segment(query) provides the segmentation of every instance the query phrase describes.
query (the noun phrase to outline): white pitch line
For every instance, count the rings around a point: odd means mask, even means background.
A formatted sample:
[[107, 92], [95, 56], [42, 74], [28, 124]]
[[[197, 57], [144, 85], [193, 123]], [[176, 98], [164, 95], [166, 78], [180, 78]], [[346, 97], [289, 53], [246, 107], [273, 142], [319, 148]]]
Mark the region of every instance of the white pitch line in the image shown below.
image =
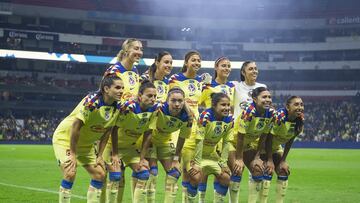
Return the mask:
[[[35, 191], [44, 192], [48, 193], [59, 194], [59, 192], [57, 191], [45, 189], [39, 188], [29, 187], [27, 186], [23, 186], [11, 184], [0, 182], [0, 185], [8, 186], [9, 187], [13, 187], [17, 188], [30, 190]], [[71, 198], [72, 197], [80, 199], [86, 199], [86, 197], [84, 196], [77, 195], [71, 194]]]

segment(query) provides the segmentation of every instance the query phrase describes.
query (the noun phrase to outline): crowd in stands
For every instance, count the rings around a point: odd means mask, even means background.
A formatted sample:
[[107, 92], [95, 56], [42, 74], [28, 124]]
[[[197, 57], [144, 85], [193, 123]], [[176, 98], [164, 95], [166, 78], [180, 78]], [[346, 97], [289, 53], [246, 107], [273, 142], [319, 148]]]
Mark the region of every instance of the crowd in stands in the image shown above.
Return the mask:
[[52, 135], [57, 126], [60, 122], [62, 118], [53, 117], [47, 116], [41, 116], [39, 117], [35, 116], [31, 116], [21, 119], [17, 119], [12, 116], [0, 116], [0, 138], [3, 140], [10, 140], [14, 141], [17, 140], [40, 141], [49, 141], [52, 139]]
[[[331, 101], [313, 102], [305, 103], [305, 124], [304, 133], [299, 136], [296, 140], [303, 141], [330, 142], [339, 142], [343, 141], [360, 142], [360, 101], [353, 100], [349, 101]], [[51, 140], [53, 132], [64, 116], [55, 114], [50, 116], [29, 116], [19, 119], [15, 118], [12, 116], [0, 116], [0, 138], [3, 140], [12, 140], [47, 141]], [[282, 105], [276, 105], [279, 107]]]

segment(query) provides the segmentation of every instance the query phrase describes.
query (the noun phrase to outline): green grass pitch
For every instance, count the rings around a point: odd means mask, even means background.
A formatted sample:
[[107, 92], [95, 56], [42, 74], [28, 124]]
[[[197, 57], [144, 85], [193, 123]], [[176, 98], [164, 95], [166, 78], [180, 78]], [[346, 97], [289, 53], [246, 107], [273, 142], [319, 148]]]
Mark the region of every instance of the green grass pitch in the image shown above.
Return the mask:
[[[291, 175], [289, 178], [289, 186], [285, 202], [301, 203], [316, 202], [339, 202], [343, 203], [352, 202], [360, 202], [360, 150], [317, 149], [294, 149], [290, 151], [288, 159], [291, 169]], [[52, 147], [48, 145], [0, 145], [0, 202], [35, 202], [57, 202], [57, 193], [61, 178], [61, 174], [56, 162], [53, 152]], [[72, 202], [86, 202], [84, 198], [86, 195], [88, 185], [90, 180], [84, 169], [79, 168], [76, 180], [73, 189], [73, 195]], [[156, 198], [158, 202], [162, 202], [164, 194], [164, 172], [160, 166]], [[242, 202], [246, 202], [247, 194], [247, 171], [245, 171], [241, 186], [240, 198]], [[131, 202], [130, 191], [130, 170], [126, 169], [126, 186], [124, 202]], [[212, 202], [213, 196], [213, 177], [208, 180], [207, 202]], [[275, 188], [275, 178], [273, 178], [273, 183], [271, 188], [269, 202], [274, 202]], [[181, 191], [180, 186], [177, 198], [177, 202], [181, 202]]]

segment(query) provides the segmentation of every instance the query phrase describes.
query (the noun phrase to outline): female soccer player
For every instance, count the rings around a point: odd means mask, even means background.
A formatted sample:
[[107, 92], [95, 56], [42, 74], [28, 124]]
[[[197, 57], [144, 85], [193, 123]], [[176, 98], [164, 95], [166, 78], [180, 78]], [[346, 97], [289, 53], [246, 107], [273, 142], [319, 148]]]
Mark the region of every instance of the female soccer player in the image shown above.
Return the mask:
[[[211, 108], [211, 102], [210, 95], [214, 93], [221, 92], [222, 92], [229, 96], [230, 100], [230, 104], [233, 110], [233, 106], [234, 88], [235, 86], [233, 82], [229, 81], [227, 81], [231, 71], [231, 67], [230, 60], [226, 57], [219, 57], [215, 62], [215, 76], [211, 83], [203, 85], [202, 94], [200, 103], [205, 105], [205, 109]], [[207, 185], [207, 181], [208, 177], [203, 175], [201, 183], [199, 184], [200, 202], [205, 202], [205, 197]], [[219, 143], [218, 150], [221, 150], [222, 146], [221, 145], [221, 140]], [[227, 160], [227, 156], [226, 159], [224, 160]]]
[[231, 70], [231, 65], [230, 60], [226, 57], [219, 57], [215, 62], [215, 76], [213, 80], [212, 80], [210, 84], [205, 84], [203, 87], [202, 93], [201, 100], [200, 102], [205, 104], [205, 109], [211, 108], [211, 99], [209, 99], [211, 94], [213, 93], [222, 92], [229, 96], [231, 101], [230, 100], [231, 104], [232, 105], [234, 94], [234, 88], [235, 86], [233, 82], [229, 81], [228, 80]]
[[[297, 96], [292, 96], [287, 99], [285, 108], [282, 108], [277, 111], [275, 122], [270, 134], [266, 139], [267, 153], [267, 169], [266, 174], [264, 177], [260, 198], [261, 202], [266, 203], [269, 191], [272, 176], [272, 172], [274, 168], [278, 178], [277, 180], [276, 193], [276, 203], [283, 203], [288, 183], [288, 177], [290, 174], [289, 167], [286, 161], [287, 156], [294, 140], [303, 130], [304, 124], [304, 120], [303, 116], [304, 112], [304, 104], [301, 98]], [[285, 144], [285, 150], [282, 149], [281, 144]]]
[[[143, 49], [141, 41], [133, 38], [129, 38], [124, 41], [121, 48], [117, 55], [117, 63], [111, 66], [105, 71], [104, 76], [111, 74], [115, 74], [123, 80], [124, 84], [124, 92], [121, 101], [123, 103], [129, 100], [137, 98], [139, 88], [140, 84], [140, 78], [137, 68], [134, 64], [138, 63], [143, 54]], [[106, 197], [106, 194], [110, 191], [106, 191], [110, 185], [106, 183], [107, 180], [104, 181], [107, 186], [103, 188], [101, 200], [102, 203], [105, 203]], [[121, 201], [124, 188], [123, 187], [125, 183], [123, 178], [121, 182], [118, 194], [119, 203]], [[107, 151], [111, 151], [110, 142], [107, 146]], [[104, 154], [104, 159], [109, 160], [108, 154]], [[109, 176], [109, 178], [115, 178], [110, 176]]]
[[[70, 202], [71, 196], [71, 190], [76, 174], [76, 168], [78, 164], [82, 165], [88, 172], [92, 179], [88, 191], [87, 198], [88, 202], [100, 202], [99, 198], [105, 175], [102, 160], [102, 153], [109, 136], [109, 129], [114, 126], [119, 113], [117, 102], [121, 99], [124, 87], [123, 81], [114, 75], [107, 75], [102, 79], [99, 91], [88, 95], [80, 102], [70, 115], [65, 118], [58, 126], [54, 133], [53, 140], [53, 145], [56, 157], [58, 161], [63, 174], [63, 179], [61, 183], [59, 197], [59, 202]], [[98, 157], [95, 155], [94, 142], [101, 139]]]
[[[148, 161], [144, 158], [149, 146], [151, 137], [151, 130], [149, 129], [149, 125], [155, 117], [158, 105], [155, 104], [156, 94], [155, 86], [149, 81], [143, 81], [140, 87], [137, 100], [130, 100], [124, 103], [121, 108], [120, 113], [113, 131], [113, 133], [118, 134], [117, 150], [124, 167], [129, 166], [133, 171], [132, 175], [133, 179], [132, 192], [133, 202], [146, 202], [146, 193], [145, 188], [149, 175], [149, 168]], [[106, 200], [112, 202], [116, 199], [117, 186], [123, 189], [123, 181], [119, 182], [114, 179], [109, 182], [107, 189], [111, 191]], [[108, 158], [113, 152], [106, 148], [104, 153]], [[109, 165], [109, 171], [112, 172], [114, 171], [110, 164]], [[105, 158], [105, 159], [108, 164], [111, 161]], [[122, 198], [117, 200], [121, 202]], [[124, 192], [120, 190], [119, 192]]]
[[234, 106], [234, 118], [236, 118], [240, 115], [241, 109], [243, 109], [247, 104], [252, 102], [252, 98], [251, 93], [255, 88], [260, 87], [266, 87], [266, 85], [261, 83], [256, 82], [259, 73], [255, 62], [251, 61], [245, 61], [242, 66], [241, 69], [241, 81], [239, 82], [235, 82]]
[[[164, 202], [167, 203], [175, 202], [177, 191], [177, 181], [180, 175], [180, 170], [179, 157], [185, 141], [185, 139], [190, 137], [192, 125], [192, 117], [188, 115], [187, 111], [185, 109], [185, 93], [179, 88], [176, 87], [169, 90], [166, 102], [160, 106], [156, 116], [156, 120], [150, 125], [150, 129], [153, 129], [152, 139], [151, 141], [153, 146], [148, 156], [153, 163], [156, 162], [156, 158], [160, 160], [167, 174], [165, 181], [165, 197]], [[178, 136], [177, 143], [174, 144], [174, 137], [173, 133], [179, 130], [180, 129]], [[148, 188], [148, 192], [155, 193], [155, 183], [153, 186]], [[148, 201], [155, 202], [155, 198], [148, 198]], [[153, 166], [150, 165], [152, 170], [154, 170]]]
[[261, 186], [261, 182], [263, 178], [264, 170], [264, 166], [263, 162], [260, 158], [260, 150], [264, 149], [265, 140], [270, 131], [273, 124], [274, 116], [274, 111], [271, 107], [272, 101], [271, 95], [268, 89], [264, 87], [257, 87], [252, 92], [252, 96], [253, 102], [243, 109], [240, 116], [235, 120], [234, 135], [234, 143], [233, 147], [237, 148], [232, 150], [230, 146], [229, 155], [229, 164], [232, 174], [230, 185], [230, 194], [231, 202], [238, 202], [238, 195], [242, 173], [244, 167], [244, 163], [251, 173], [251, 177], [249, 181], [249, 190], [248, 203], [257, 202], [258, 192]]
[[137, 68], [134, 64], [139, 63], [140, 59], [143, 55], [143, 49], [141, 41], [133, 38], [129, 38], [122, 43], [122, 48], [117, 55], [117, 63], [109, 67], [103, 75], [111, 74], [115, 74], [123, 80], [125, 86], [124, 89], [124, 93], [121, 101], [124, 102], [128, 100], [136, 98], [138, 93], [140, 83], [139, 82], [140, 77]]
[[171, 55], [168, 51], [164, 51], [159, 53], [158, 54], [155, 58], [155, 62], [151, 65], [146, 73], [141, 76], [142, 78], [150, 80], [155, 85], [157, 92], [157, 97], [156, 101], [159, 102], [165, 102], [166, 100], [167, 94], [169, 90], [169, 80], [167, 77], [171, 72], [173, 68], [172, 64], [173, 60]]
[[[184, 64], [181, 73], [172, 75], [170, 81], [170, 88], [177, 86], [181, 88], [185, 93], [185, 100], [197, 120], [199, 114], [199, 110], [198, 110], [202, 87], [201, 81], [201, 77], [197, 75], [197, 73], [201, 66], [201, 56], [199, 52], [195, 51], [189, 51], [185, 56]], [[197, 192], [197, 188], [193, 185], [189, 184], [187, 171], [190, 167], [190, 162], [194, 155], [196, 130], [193, 126], [192, 131], [190, 138], [185, 141], [184, 148], [181, 155], [181, 160], [183, 172], [183, 201], [185, 201], [185, 197], [189, 196], [196, 196]]]
[[[167, 77], [171, 72], [173, 68], [172, 65], [172, 55], [168, 52], [164, 51], [159, 53], [155, 58], [155, 62], [151, 65], [146, 73], [141, 76], [142, 79], [147, 79], [154, 83], [157, 91], [157, 95], [156, 102], [164, 102], [166, 101], [169, 89], [169, 81]], [[147, 202], [150, 203], [155, 202], [155, 198], [156, 182], [158, 171], [157, 163], [156, 152], [154, 151], [152, 158], [148, 159], [150, 167], [150, 175], [147, 187]], [[152, 151], [157, 149], [151, 145], [151, 151]], [[173, 147], [176, 143], [172, 142]]]
[[[230, 97], [223, 93], [213, 93], [211, 96], [211, 108], [207, 109], [201, 113], [197, 127], [195, 158], [195, 163], [201, 167], [202, 172], [202, 176], [207, 176], [211, 174], [215, 175], [214, 188], [215, 189], [214, 202], [223, 202], [227, 192], [230, 180], [230, 171], [227, 166], [222, 160], [227, 159], [228, 153], [227, 149], [230, 144], [231, 131], [233, 127], [233, 119], [230, 113]], [[222, 153], [220, 158], [216, 148], [221, 139], [223, 141], [222, 146]], [[189, 171], [193, 171], [197, 169], [191, 169]], [[206, 202], [200, 199], [200, 202]]]

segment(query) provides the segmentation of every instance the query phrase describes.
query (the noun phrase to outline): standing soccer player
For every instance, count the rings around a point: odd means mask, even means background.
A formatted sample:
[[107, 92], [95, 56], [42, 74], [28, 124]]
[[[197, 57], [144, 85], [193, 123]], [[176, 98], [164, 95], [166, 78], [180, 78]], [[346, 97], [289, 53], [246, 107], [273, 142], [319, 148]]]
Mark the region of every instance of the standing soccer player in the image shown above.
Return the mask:
[[[194, 115], [196, 119], [199, 117], [199, 103], [201, 95], [202, 86], [201, 81], [201, 77], [197, 75], [197, 73], [201, 67], [201, 56], [199, 52], [193, 51], [189, 51], [185, 56], [184, 64], [181, 73], [171, 76], [170, 83], [170, 88], [177, 86], [183, 90], [185, 94], [185, 100]], [[188, 175], [186, 169], [190, 167], [190, 162], [194, 156], [196, 130], [193, 126], [192, 131], [190, 138], [185, 141], [184, 147], [181, 156], [181, 161], [183, 172], [183, 202], [187, 198], [192, 199], [196, 199], [197, 193], [197, 187], [189, 183]]]
[[115, 74], [123, 80], [124, 84], [124, 93], [121, 101], [124, 102], [128, 100], [136, 98], [138, 93], [140, 83], [139, 82], [140, 77], [137, 68], [134, 64], [139, 63], [140, 59], [143, 55], [143, 49], [141, 41], [133, 38], [129, 38], [122, 43], [122, 48], [117, 55], [117, 63], [111, 66], [105, 71], [104, 75], [111, 74]]
[[[227, 193], [230, 180], [230, 171], [226, 163], [222, 161], [228, 157], [228, 150], [230, 143], [231, 133], [233, 126], [233, 118], [230, 114], [231, 107], [230, 106], [230, 97], [223, 93], [213, 93], [211, 96], [211, 108], [207, 109], [201, 113], [197, 127], [195, 158], [195, 163], [201, 167], [202, 175], [203, 177], [207, 177], [212, 174], [215, 175], [214, 190], [215, 188], [214, 198], [214, 202], [223, 202]], [[222, 139], [222, 150], [220, 156], [216, 149], [218, 144]], [[188, 170], [190, 175], [198, 173], [192, 173], [197, 168]], [[205, 199], [200, 199], [200, 202], [205, 202]]]
[[[113, 75], [108, 75], [101, 80], [100, 91], [88, 95], [80, 102], [70, 115], [65, 118], [59, 125], [55, 131], [53, 138], [53, 148], [63, 174], [63, 179], [61, 183], [59, 195], [59, 202], [70, 202], [71, 196], [71, 190], [76, 174], [76, 169], [78, 164], [82, 165], [91, 176], [91, 180], [87, 195], [88, 202], [99, 202], [103, 180], [105, 176], [105, 172], [103, 166], [102, 156], [103, 150], [108, 139], [110, 128], [115, 125], [116, 120], [119, 113], [117, 101], [121, 100], [124, 86], [120, 78]], [[98, 157], [95, 155], [94, 142], [101, 139]]]
[[235, 82], [234, 106], [234, 118], [236, 118], [240, 115], [241, 111], [247, 104], [252, 102], [252, 92], [255, 88], [260, 87], [266, 87], [266, 85], [261, 83], [256, 82], [259, 73], [255, 62], [251, 61], [245, 61], [242, 66], [241, 69], [241, 81], [239, 82]]
[[256, 203], [258, 195], [258, 191], [260, 190], [264, 172], [264, 166], [263, 162], [260, 158], [260, 153], [264, 146], [267, 135], [269, 134], [273, 123], [275, 112], [271, 107], [272, 102], [271, 95], [268, 89], [264, 87], [258, 87], [253, 90], [252, 93], [253, 102], [243, 109], [240, 116], [235, 120], [234, 135], [234, 144], [229, 151], [229, 165], [232, 172], [230, 187], [230, 191], [234, 191], [234, 196], [231, 196], [231, 202], [238, 202], [238, 193], [240, 189], [240, 183], [244, 166], [244, 162], [251, 174], [249, 182], [249, 190], [248, 203]]
[[[171, 72], [173, 67], [172, 66], [172, 55], [168, 52], [164, 51], [159, 53], [155, 58], [155, 62], [150, 66], [146, 74], [143, 74], [141, 77], [145, 79], [149, 79], [152, 83], [153, 82], [156, 88], [157, 94], [156, 102], [165, 102], [167, 98], [169, 89], [169, 81], [167, 77]], [[158, 171], [156, 152], [154, 151], [153, 152], [151, 157], [147, 157], [149, 162], [150, 168], [150, 175], [147, 187], [147, 203], [151, 203], [155, 202], [156, 187], [156, 183]], [[151, 150], [156, 150], [156, 148], [153, 144], [155, 143], [153, 141], [151, 145]], [[173, 147], [176, 143], [172, 142]], [[154, 134], [152, 139], [154, 141]]]
[[[132, 179], [132, 198], [133, 202], [146, 202], [146, 193], [145, 189], [149, 176], [149, 167], [148, 162], [145, 158], [145, 155], [148, 150], [151, 138], [151, 130], [149, 129], [149, 125], [155, 117], [158, 105], [154, 104], [156, 97], [156, 90], [154, 85], [148, 81], [143, 81], [140, 87], [137, 100], [129, 100], [122, 105], [119, 116], [113, 131], [118, 134], [118, 140], [117, 144], [119, 157], [122, 161], [123, 165], [123, 175], [126, 166], [129, 166], [133, 170]], [[112, 202], [116, 199], [116, 195], [118, 183], [118, 179], [109, 182], [111, 193], [108, 197], [108, 201]], [[108, 158], [114, 152], [106, 148], [104, 153]], [[109, 164], [109, 172], [114, 172], [110, 164]], [[104, 160], [109, 163], [109, 159]]]
[[[290, 174], [289, 167], [286, 161], [287, 156], [294, 140], [303, 130], [304, 124], [304, 120], [303, 116], [304, 112], [304, 104], [301, 98], [297, 96], [292, 96], [287, 99], [285, 108], [282, 108], [277, 111], [276, 116], [275, 122], [270, 134], [266, 140], [267, 152], [267, 157], [265, 160], [267, 164], [267, 168], [265, 177], [263, 181], [262, 189], [260, 192], [260, 202], [265, 203], [267, 202], [268, 195], [271, 181], [272, 177], [272, 172], [274, 168], [278, 178], [277, 180], [276, 193], [276, 203], [283, 203], [287, 188], [288, 184], [288, 177]], [[285, 149], [282, 148], [281, 144], [285, 144]]]

